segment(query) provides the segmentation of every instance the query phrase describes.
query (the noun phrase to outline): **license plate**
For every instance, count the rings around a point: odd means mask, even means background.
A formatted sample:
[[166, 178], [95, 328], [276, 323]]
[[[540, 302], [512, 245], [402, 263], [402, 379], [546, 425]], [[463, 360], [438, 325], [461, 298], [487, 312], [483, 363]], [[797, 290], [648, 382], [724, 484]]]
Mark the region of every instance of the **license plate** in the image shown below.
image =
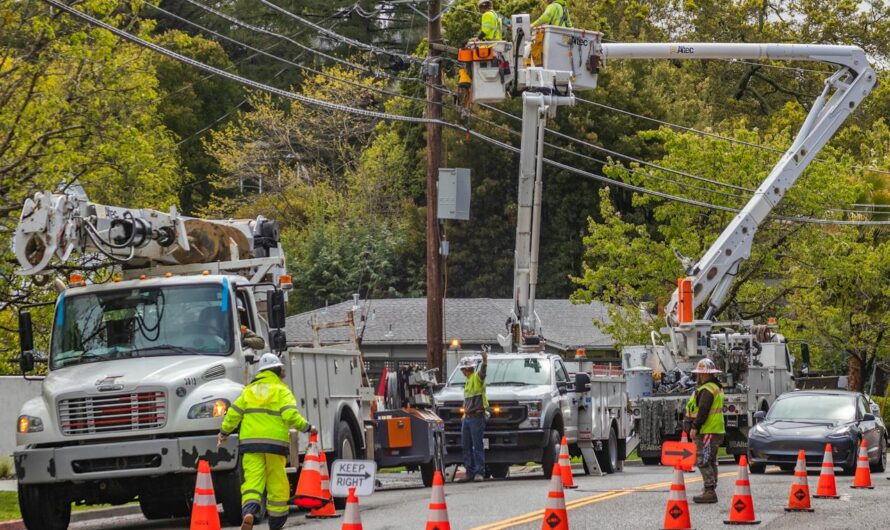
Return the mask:
[[489, 439], [487, 438], [483, 438], [483, 448], [487, 450], [488, 448], [489, 450]]

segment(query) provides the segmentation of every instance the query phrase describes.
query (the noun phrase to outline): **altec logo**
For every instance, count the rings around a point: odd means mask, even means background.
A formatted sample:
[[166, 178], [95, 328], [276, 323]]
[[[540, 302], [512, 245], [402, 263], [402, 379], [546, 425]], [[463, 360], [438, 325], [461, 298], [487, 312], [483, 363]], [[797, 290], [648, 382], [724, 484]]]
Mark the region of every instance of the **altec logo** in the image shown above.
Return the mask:
[[690, 46], [675, 46], [670, 49], [671, 53], [682, 54], [694, 54], [694, 48]]

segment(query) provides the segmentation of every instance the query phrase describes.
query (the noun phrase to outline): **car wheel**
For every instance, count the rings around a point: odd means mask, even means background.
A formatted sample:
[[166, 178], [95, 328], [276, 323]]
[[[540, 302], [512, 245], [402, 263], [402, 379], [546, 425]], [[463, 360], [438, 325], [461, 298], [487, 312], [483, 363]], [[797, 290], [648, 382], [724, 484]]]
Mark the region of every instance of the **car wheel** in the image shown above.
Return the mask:
[[871, 471], [876, 472], [882, 473], [886, 470], [887, 460], [887, 444], [886, 439], [882, 437], [880, 440], [878, 448], [879, 448], [879, 456], [876, 463], [870, 465]]
[[755, 474], [765, 474], [766, 464], [762, 463], [757, 463], [751, 462], [751, 458], [749, 455], [748, 460], [748, 465], [750, 473]]
[[543, 450], [542, 461], [542, 465], [544, 477], [547, 479], [551, 478], [554, 465], [557, 461], [560, 448], [561, 437], [559, 431], [551, 429], [549, 439]]

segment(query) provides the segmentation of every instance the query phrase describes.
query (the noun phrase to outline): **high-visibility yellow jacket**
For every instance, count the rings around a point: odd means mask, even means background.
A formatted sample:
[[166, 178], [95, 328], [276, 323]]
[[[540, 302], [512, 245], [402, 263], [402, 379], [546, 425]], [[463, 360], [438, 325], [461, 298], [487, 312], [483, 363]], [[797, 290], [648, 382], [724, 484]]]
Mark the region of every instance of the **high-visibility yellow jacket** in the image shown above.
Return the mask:
[[550, 25], [564, 27], [570, 27], [570, 22], [568, 12], [565, 4], [565, 0], [555, 0], [547, 6], [544, 12], [537, 20], [532, 23], [532, 26]]
[[500, 16], [492, 10], [489, 10], [482, 14], [481, 21], [481, 29], [480, 36], [481, 40], [490, 41], [495, 41], [502, 40], [502, 24]]
[[291, 391], [273, 371], [261, 371], [229, 408], [222, 423], [221, 430], [222, 434], [229, 435], [240, 425], [240, 452], [257, 452], [287, 455], [289, 446], [289, 427], [293, 427], [299, 431], [306, 432], [311, 426], [298, 411], [295, 398]]
[[711, 394], [713, 398], [710, 404], [706, 419], [699, 429], [700, 434], [725, 434], [725, 427], [723, 414], [724, 394], [720, 385], [712, 380], [698, 387], [696, 391], [691, 397], [686, 407], [686, 414], [694, 420], [699, 416], [699, 405], [697, 402], [697, 398], [703, 390]]

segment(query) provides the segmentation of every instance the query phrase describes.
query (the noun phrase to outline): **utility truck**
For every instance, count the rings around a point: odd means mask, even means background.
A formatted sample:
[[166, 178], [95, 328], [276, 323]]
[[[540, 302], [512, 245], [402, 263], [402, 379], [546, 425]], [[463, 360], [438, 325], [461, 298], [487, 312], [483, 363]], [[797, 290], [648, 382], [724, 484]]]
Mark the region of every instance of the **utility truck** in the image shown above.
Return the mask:
[[[468, 106], [474, 103], [496, 103], [521, 92], [523, 104], [513, 295], [515, 307], [508, 319], [508, 334], [499, 336], [500, 345], [508, 352], [542, 352], [546, 334], [534, 307], [539, 259], [543, 170], [546, 124], [560, 106], [575, 104], [574, 90], [597, 88], [598, 73], [612, 60], [664, 59], [669, 60], [695, 60], [714, 59], [814, 61], [835, 67], [803, 123], [796, 138], [755, 192], [700, 260], [683, 259], [687, 277], [681, 278], [666, 311], [668, 327], [662, 331], [669, 340], [654, 332], [651, 345], [629, 347], [621, 353], [629, 400], [625, 405], [635, 415], [634, 429], [624, 445], [628, 452], [638, 440], [640, 453], [648, 464], [658, 460], [663, 440], [680, 438], [684, 408], [695, 383], [688, 370], [702, 357], [713, 358], [725, 374], [720, 377], [726, 392], [727, 441], [732, 454], [745, 454], [747, 430], [755, 412], [766, 409], [779, 394], [792, 388], [792, 361], [784, 338], [770, 326], [756, 326], [751, 322], [715, 322], [715, 316], [744, 260], [749, 257], [754, 234], [804, 170], [875, 85], [876, 77], [863, 51], [859, 47], [834, 45], [703, 43], [605, 43], [598, 31], [549, 26], [531, 28], [529, 15], [512, 15], [512, 41], [472, 42], [459, 52], [461, 99]], [[488, 389], [499, 400], [522, 400], [522, 389]], [[492, 445], [487, 458], [497, 463], [500, 447]], [[695, 319], [695, 309], [708, 302], [701, 319]], [[583, 450], [585, 464], [595, 463]], [[485, 436], [495, 435], [494, 421]], [[569, 436], [570, 426], [563, 422], [564, 433]]]

